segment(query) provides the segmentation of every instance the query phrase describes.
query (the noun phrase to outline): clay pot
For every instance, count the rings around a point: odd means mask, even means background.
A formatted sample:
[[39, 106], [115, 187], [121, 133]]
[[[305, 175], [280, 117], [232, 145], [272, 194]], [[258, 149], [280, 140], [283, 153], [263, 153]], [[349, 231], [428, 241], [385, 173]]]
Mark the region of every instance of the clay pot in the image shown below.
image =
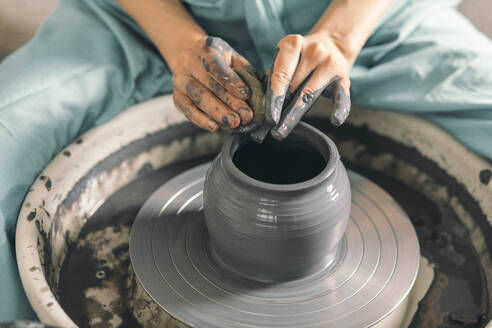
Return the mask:
[[246, 278], [264, 282], [277, 282], [302, 278], [328, 268], [335, 260], [339, 243], [344, 233], [350, 214], [351, 195], [349, 181], [335, 144], [324, 133], [302, 122], [285, 141], [279, 142], [269, 138], [262, 144], [256, 144], [246, 135], [232, 135], [226, 140], [221, 151], [208, 170], [204, 187], [204, 209], [206, 225], [211, 236], [210, 254], [213, 260], [224, 269]]

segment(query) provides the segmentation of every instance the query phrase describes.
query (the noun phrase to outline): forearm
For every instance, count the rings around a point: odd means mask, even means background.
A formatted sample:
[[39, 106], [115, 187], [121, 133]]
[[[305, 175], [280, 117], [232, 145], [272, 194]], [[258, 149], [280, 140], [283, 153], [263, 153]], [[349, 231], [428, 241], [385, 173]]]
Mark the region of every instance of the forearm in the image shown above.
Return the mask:
[[172, 70], [177, 64], [178, 55], [182, 50], [190, 48], [200, 39], [207, 35], [193, 19], [181, 2], [177, 0], [118, 0], [122, 7], [126, 10], [148, 35], [153, 42]]
[[352, 65], [363, 46], [384, 14], [395, 0], [334, 0], [311, 31], [310, 34], [326, 34], [331, 37]]

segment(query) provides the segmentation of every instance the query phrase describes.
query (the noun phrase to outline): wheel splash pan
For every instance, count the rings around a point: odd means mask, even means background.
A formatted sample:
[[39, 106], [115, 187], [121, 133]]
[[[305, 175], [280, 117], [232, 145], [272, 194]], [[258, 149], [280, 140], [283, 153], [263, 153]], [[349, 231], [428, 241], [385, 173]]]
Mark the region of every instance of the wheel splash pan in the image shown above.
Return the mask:
[[[40, 174], [27, 195], [19, 215], [16, 239], [17, 260], [22, 281], [30, 302], [43, 323], [65, 327], [84, 326], [124, 327], [136, 324], [129, 308], [142, 308], [138, 322], [146, 322], [146, 326], [163, 326], [164, 322], [152, 316], [154, 304], [148, 304], [131, 289], [132, 274], [128, 257], [128, 237], [131, 224], [138, 210], [148, 196], [163, 183], [184, 170], [207, 160], [217, 153], [226, 135], [222, 133], [209, 134], [188, 123], [175, 111], [170, 97], [166, 96], [131, 108], [104, 125], [93, 129], [64, 149]], [[491, 165], [466, 149], [437, 127], [413, 116], [354, 108], [349, 121], [342, 127], [332, 129], [325, 114], [326, 102], [320, 101], [307, 120], [313, 125], [329, 134], [335, 141], [346, 164], [374, 181], [389, 192], [410, 216], [419, 236], [422, 253], [434, 266], [434, 279], [409, 326], [483, 326], [490, 321], [492, 274], [491, 254], [492, 248], [492, 200]], [[167, 324], [183, 325], [169, 317]]]

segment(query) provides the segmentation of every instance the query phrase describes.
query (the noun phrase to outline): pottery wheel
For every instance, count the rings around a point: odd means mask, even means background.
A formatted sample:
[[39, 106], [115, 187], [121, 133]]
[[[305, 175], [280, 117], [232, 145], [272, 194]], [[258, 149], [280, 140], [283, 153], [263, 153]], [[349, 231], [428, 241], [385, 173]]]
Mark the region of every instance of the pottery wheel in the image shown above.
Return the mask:
[[299, 280], [272, 284], [264, 284], [232, 276], [217, 266], [209, 256], [210, 242], [203, 218], [202, 203], [202, 190], [208, 163], [182, 173], [159, 188], [142, 207], [132, 227], [130, 242], [130, 254], [133, 267], [140, 282], [150, 296], [173, 317], [194, 327], [370, 327], [390, 313], [405, 299], [416, 278], [419, 260], [419, 245], [414, 229], [406, 215], [388, 194], [373, 183], [357, 174], [349, 171], [352, 191], [352, 206], [350, 219], [345, 235], [340, 244], [336, 263], [322, 272]]

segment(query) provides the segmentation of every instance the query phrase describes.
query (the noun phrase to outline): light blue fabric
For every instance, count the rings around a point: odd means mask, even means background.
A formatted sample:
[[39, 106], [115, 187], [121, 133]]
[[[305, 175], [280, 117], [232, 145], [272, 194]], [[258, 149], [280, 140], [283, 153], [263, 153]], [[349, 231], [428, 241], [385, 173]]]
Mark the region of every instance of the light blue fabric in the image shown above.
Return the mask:
[[[124, 11], [111, 0], [61, 0], [60, 6], [42, 27], [34, 39], [0, 64], [0, 250], [0, 321], [35, 318], [24, 294], [18, 277], [13, 245], [15, 224], [19, 207], [33, 179], [59, 150], [89, 128], [106, 122], [126, 107], [172, 90], [171, 75], [152, 43]], [[351, 73], [352, 100], [355, 105], [380, 109], [416, 113], [440, 125], [468, 147], [486, 158], [492, 159], [492, 43], [472, 27], [468, 21], [455, 11], [456, 0], [397, 0], [366, 44]], [[321, 15], [330, 0], [187, 0], [187, 8], [201, 26], [211, 35], [222, 37], [261, 71], [265, 71], [271, 64], [275, 44], [287, 33], [307, 33]]]

